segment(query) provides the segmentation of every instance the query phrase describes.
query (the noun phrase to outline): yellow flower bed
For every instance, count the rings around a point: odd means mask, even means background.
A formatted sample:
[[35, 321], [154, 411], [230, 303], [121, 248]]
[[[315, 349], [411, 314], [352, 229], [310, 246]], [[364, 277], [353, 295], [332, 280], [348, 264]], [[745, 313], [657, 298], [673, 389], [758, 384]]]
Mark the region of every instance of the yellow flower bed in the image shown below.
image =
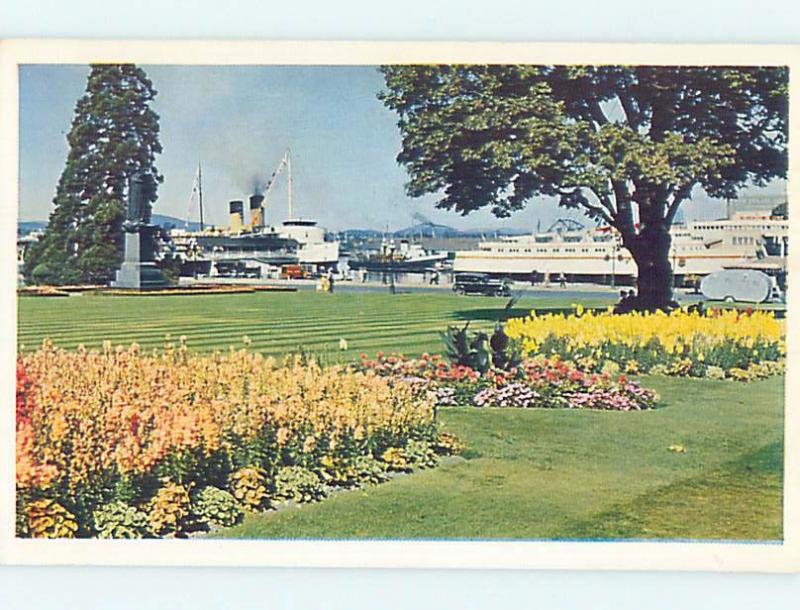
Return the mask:
[[[136, 345], [114, 349], [107, 343], [102, 351], [54, 349], [47, 341], [40, 351], [18, 355], [17, 434], [17, 492], [27, 498], [52, 498], [79, 515], [79, 520], [103, 503], [121, 499], [145, 507], [157, 487], [177, 483], [192, 489], [211, 484], [226, 487], [229, 475], [240, 468], [258, 468], [272, 475], [283, 465], [298, 464], [319, 472], [326, 457], [349, 461], [359, 456], [380, 457], [389, 447], [402, 446], [411, 439], [437, 440], [433, 404], [425, 394], [407, 384], [339, 367], [324, 368], [297, 359], [283, 363], [242, 350], [210, 355], [189, 355], [183, 346], [142, 354]], [[83, 532], [91, 530], [91, 523], [81, 522]]]
[[[506, 332], [511, 339], [519, 340], [526, 354], [542, 353], [567, 358], [589, 369], [599, 369], [611, 362], [630, 373], [651, 371], [700, 376], [710, 367], [728, 372], [733, 369], [746, 370], [752, 365], [765, 361], [778, 362], [785, 356], [785, 334], [781, 322], [770, 312], [711, 311], [708, 315], [680, 310], [672, 312], [614, 314], [610, 311], [594, 312], [578, 307], [574, 314], [532, 314], [525, 318], [511, 319], [506, 326]], [[775, 372], [775, 367], [769, 367], [769, 372]]]

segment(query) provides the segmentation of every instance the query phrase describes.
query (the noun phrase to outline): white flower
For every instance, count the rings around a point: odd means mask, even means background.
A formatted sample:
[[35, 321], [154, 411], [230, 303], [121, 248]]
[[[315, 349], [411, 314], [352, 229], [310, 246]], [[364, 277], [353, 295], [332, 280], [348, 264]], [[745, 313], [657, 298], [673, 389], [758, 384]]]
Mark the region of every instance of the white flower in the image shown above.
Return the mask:
[[347, 350], [348, 348], [348, 343], [346, 339], [342, 338], [340, 338], [339, 343], [339, 349], [343, 351]]

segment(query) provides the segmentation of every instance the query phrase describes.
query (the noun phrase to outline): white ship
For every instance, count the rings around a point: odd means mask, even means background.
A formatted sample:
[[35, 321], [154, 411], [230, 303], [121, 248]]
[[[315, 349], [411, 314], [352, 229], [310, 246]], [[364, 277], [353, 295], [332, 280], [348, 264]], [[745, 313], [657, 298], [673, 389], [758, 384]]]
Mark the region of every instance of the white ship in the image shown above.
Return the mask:
[[313, 220], [290, 218], [283, 222], [278, 232], [283, 237], [295, 240], [299, 244], [298, 255], [299, 263], [305, 265], [312, 265], [324, 267], [335, 267], [339, 260], [339, 242], [332, 238], [324, 228], [318, 226], [317, 222]]
[[[586, 229], [573, 222], [561, 221], [545, 232], [481, 242], [476, 250], [456, 252], [454, 272], [475, 272], [522, 278], [558, 279], [562, 273], [568, 281], [608, 281], [613, 278], [630, 279], [637, 275], [637, 267], [629, 251], [623, 247], [618, 232], [608, 227]], [[684, 225], [674, 225], [671, 229], [672, 243], [669, 255], [673, 270], [679, 282], [688, 276], [703, 276], [722, 269], [747, 267], [771, 261], [785, 269], [788, 241], [788, 219], [773, 218], [768, 212], [742, 212], [723, 220], [689, 222]]]
[[[339, 265], [339, 242], [313, 220], [293, 218], [291, 158], [288, 148], [261, 195], [256, 193], [249, 198], [250, 222], [245, 225], [243, 200], [229, 202], [229, 226], [224, 229], [206, 229], [203, 225], [202, 188], [199, 167], [192, 196], [197, 198], [200, 211], [200, 232], [192, 232], [175, 229], [170, 233], [176, 254], [182, 261], [182, 275], [256, 275], [264, 277], [274, 273], [284, 264], [302, 265], [312, 272], [320, 272]], [[276, 179], [285, 169], [287, 176], [288, 218], [278, 227], [265, 225], [265, 209]]]

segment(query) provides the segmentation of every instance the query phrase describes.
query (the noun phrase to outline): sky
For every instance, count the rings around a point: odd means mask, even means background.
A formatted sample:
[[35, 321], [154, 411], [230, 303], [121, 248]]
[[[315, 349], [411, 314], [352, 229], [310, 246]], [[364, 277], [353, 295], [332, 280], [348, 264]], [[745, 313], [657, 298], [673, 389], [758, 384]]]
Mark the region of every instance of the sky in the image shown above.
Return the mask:
[[[151, 106], [160, 115], [160, 139], [163, 149], [155, 164], [164, 177], [153, 212], [196, 221], [199, 210], [189, 202], [198, 162], [202, 165], [205, 222], [226, 226], [229, 200], [248, 198], [255, 178], [265, 182], [277, 166], [287, 146], [292, 150], [294, 216], [317, 220], [333, 232], [348, 228], [399, 229], [415, 224], [415, 212], [436, 222], [462, 229], [488, 229], [497, 228], [544, 229], [561, 216], [585, 221], [579, 211], [559, 209], [554, 200], [536, 199], [509, 219], [497, 219], [484, 209], [466, 216], [434, 208], [435, 195], [412, 199], [405, 194], [406, 170], [395, 161], [402, 144], [396, 116], [376, 98], [384, 83], [375, 66], [143, 66], [158, 93]], [[76, 102], [85, 90], [88, 65], [26, 65], [20, 67], [20, 220], [47, 220], [68, 149], [66, 141]], [[697, 188], [692, 201], [683, 207], [686, 220], [716, 218], [724, 214], [724, 202], [711, 201]], [[267, 203], [267, 223], [278, 224], [287, 216], [286, 178], [278, 179]], [[764, 194], [782, 194], [784, 184], [770, 185]]]

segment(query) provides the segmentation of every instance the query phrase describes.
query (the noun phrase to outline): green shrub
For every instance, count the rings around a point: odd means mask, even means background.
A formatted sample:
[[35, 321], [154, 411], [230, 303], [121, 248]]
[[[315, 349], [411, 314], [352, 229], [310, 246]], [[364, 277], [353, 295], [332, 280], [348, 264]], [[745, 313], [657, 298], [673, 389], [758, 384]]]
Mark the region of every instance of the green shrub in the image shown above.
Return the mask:
[[385, 467], [381, 462], [370, 455], [361, 455], [354, 458], [353, 467], [356, 473], [359, 482], [369, 485], [376, 485], [389, 479]]
[[721, 380], [726, 378], [726, 374], [724, 369], [720, 367], [711, 365], [706, 368], [705, 375], [706, 378], [711, 379]]
[[325, 493], [322, 483], [318, 475], [312, 471], [299, 466], [290, 466], [279, 469], [275, 481], [276, 497], [286, 500], [292, 500], [299, 503], [315, 501], [324, 497]]
[[438, 462], [438, 456], [430, 444], [424, 441], [414, 440], [409, 440], [405, 448], [406, 457], [410, 463], [419, 468], [427, 468], [436, 466]]
[[135, 539], [148, 537], [151, 535], [149, 519], [146, 513], [121, 501], [116, 501], [102, 506], [93, 512], [94, 528], [99, 538], [110, 539]]
[[216, 487], [206, 486], [195, 496], [195, 513], [202, 523], [219, 527], [230, 527], [240, 521], [244, 512], [234, 496], [225, 490]]

